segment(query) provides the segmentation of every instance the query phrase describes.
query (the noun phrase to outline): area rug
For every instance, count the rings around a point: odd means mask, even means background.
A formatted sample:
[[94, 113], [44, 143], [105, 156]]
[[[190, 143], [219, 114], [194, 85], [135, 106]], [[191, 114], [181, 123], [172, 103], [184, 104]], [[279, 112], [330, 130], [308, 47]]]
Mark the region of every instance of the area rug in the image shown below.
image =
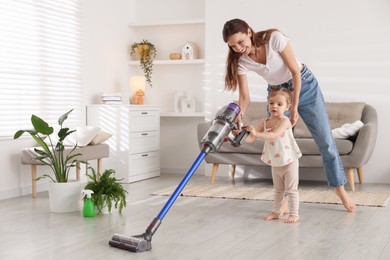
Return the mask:
[[[216, 198], [225, 199], [253, 200], [268, 201], [273, 201], [273, 188], [269, 187], [241, 186], [225, 185], [226, 186], [216, 185], [208, 185], [188, 184], [181, 193], [181, 196], [190, 197]], [[329, 189], [325, 190], [321, 189], [299, 189], [300, 202], [305, 203], [334, 204], [342, 204], [333, 190]], [[390, 193], [380, 192], [370, 192], [354, 191], [349, 193], [350, 195], [357, 205], [362, 206], [385, 207], [390, 199]], [[153, 195], [170, 196], [177, 187], [171, 187], [160, 191], [151, 193]]]

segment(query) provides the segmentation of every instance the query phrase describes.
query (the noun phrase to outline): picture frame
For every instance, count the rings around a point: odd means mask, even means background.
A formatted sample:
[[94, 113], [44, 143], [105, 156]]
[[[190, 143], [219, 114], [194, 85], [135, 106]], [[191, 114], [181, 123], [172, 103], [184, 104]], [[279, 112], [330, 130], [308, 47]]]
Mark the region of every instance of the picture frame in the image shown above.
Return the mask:
[[195, 112], [195, 100], [191, 98], [182, 98], [181, 101], [181, 112], [184, 113], [191, 113]]

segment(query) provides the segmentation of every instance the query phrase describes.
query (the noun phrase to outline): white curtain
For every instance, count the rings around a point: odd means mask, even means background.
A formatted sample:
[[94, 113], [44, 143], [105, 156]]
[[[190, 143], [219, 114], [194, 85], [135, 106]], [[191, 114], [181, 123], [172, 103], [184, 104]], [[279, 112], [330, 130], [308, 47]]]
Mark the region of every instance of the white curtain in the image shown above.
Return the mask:
[[0, 138], [11, 138], [16, 130], [31, 128], [30, 118], [33, 113], [56, 126], [58, 117], [71, 109], [75, 109], [70, 115], [65, 123], [68, 126], [80, 124], [82, 119], [81, 99], [82, 95], [82, 60], [82, 38], [81, 5], [79, 0], [0, 0]]

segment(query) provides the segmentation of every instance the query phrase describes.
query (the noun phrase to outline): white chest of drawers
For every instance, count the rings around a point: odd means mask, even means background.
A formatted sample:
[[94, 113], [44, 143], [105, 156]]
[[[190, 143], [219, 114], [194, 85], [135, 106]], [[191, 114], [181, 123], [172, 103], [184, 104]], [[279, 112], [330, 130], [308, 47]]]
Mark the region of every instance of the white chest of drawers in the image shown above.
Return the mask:
[[114, 169], [116, 172], [116, 177], [123, 179], [123, 182], [129, 183], [159, 176], [160, 172], [160, 110], [158, 106], [142, 105], [91, 105], [87, 107], [87, 125], [99, 126], [103, 130], [113, 134], [106, 142], [110, 147], [110, 155], [108, 159], [103, 160], [103, 169]]

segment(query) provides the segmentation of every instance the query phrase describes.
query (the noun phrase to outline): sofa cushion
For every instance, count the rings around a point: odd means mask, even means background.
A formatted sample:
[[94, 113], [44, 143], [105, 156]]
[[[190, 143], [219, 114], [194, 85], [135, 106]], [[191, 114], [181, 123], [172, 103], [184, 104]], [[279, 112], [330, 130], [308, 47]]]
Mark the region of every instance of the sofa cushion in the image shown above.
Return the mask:
[[262, 151], [264, 145], [264, 141], [259, 139], [258, 139], [251, 143], [252, 144], [242, 143], [240, 146], [236, 147], [233, 146], [228, 142], [223, 143], [218, 152], [223, 153], [232, 153], [255, 154], [260, 154]]
[[76, 127], [76, 131], [72, 133], [68, 136], [65, 139], [63, 143], [66, 146], [75, 146], [77, 143], [77, 146], [82, 147], [87, 146], [100, 130], [100, 127], [94, 126], [79, 126], [81, 127]]
[[[326, 103], [330, 124], [332, 129], [340, 127], [346, 123], [353, 123], [356, 121], [361, 120], [362, 114], [365, 104], [364, 102], [328, 102]], [[294, 128], [294, 134], [295, 138], [312, 138], [311, 134], [301, 118], [297, 123]]]
[[364, 125], [362, 121], [359, 120], [351, 124], [349, 123], [347, 123], [338, 128], [336, 128], [332, 130], [332, 134], [335, 139], [345, 139], [356, 135], [358, 132]]
[[[300, 139], [296, 139], [298, 145], [303, 155], [320, 155], [319, 149], [318, 148], [316, 144], [312, 138], [298, 138]], [[335, 142], [338, 149], [340, 155], [346, 155], [350, 153], [352, 151], [353, 147], [353, 143], [351, 140], [345, 139], [336, 139]]]
[[[264, 144], [264, 140], [256, 139], [253, 143], [249, 144], [244, 143], [238, 147], [234, 147], [228, 142], [223, 144], [218, 151], [220, 153], [230, 153], [253, 154], [261, 154]], [[316, 144], [312, 138], [300, 138], [296, 140], [298, 145], [303, 155], [320, 155], [319, 149]], [[346, 139], [336, 139], [335, 142], [338, 149], [340, 155], [344, 155], [348, 154], [352, 151], [353, 147], [353, 141]]]
[[267, 117], [267, 107], [266, 102], [251, 102], [248, 107], [243, 117], [243, 121], [244, 125], [248, 125], [250, 124], [256, 127], [259, 124], [260, 120]]
[[109, 139], [112, 135], [112, 134], [102, 130], [100, 130], [93, 138], [89, 144], [90, 145], [96, 145], [104, 142]]

